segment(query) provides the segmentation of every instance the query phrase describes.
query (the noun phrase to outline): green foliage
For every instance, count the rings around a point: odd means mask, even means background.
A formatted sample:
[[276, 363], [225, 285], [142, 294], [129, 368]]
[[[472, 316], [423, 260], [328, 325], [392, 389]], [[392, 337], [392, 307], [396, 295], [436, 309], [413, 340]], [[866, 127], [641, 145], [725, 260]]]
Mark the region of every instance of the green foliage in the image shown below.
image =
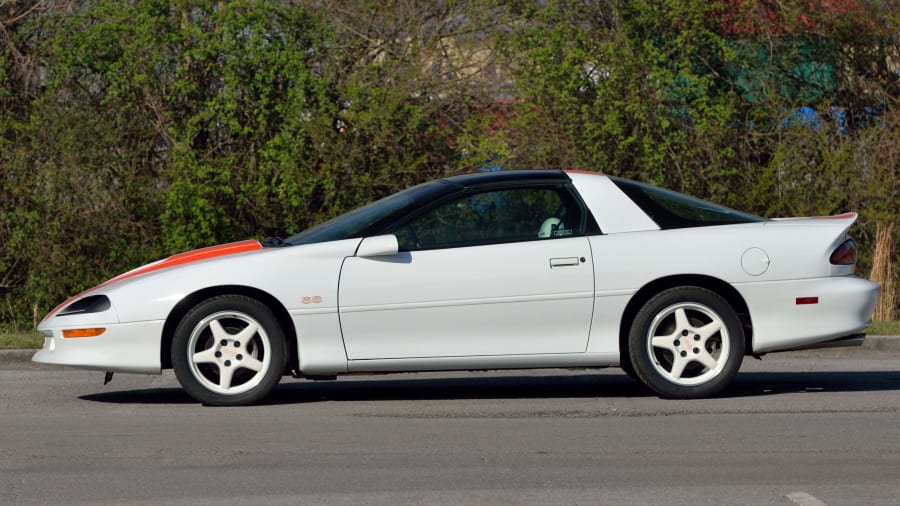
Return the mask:
[[55, 1], [10, 3], [0, 15], [0, 276], [0, 321], [23, 328], [64, 298], [123, 271], [179, 251], [243, 238], [291, 234], [372, 200], [427, 179], [488, 167], [596, 169], [649, 182], [764, 216], [813, 215], [858, 210], [864, 274], [876, 222], [897, 221], [900, 186], [900, 85], [897, 13], [876, 1], [811, 9], [809, 0], [759, 3], [699, 0], [508, 2], [477, 0], [445, 2], [142, 0]]
[[[288, 139], [303, 146], [322, 125], [296, 119], [327, 116], [329, 105], [321, 78], [312, 71], [322, 54], [325, 34], [317, 17], [306, 10], [262, 2], [137, 2], [125, 4], [104, 1], [66, 21], [65, 25], [78, 33], [63, 33], [56, 51], [61, 79], [90, 78], [100, 103], [114, 104], [138, 114], [144, 112], [147, 127], [166, 158], [159, 171], [162, 186], [159, 218], [162, 244], [168, 253], [258, 233], [263, 223], [277, 223], [288, 217], [271, 214], [265, 202], [275, 200], [285, 167], [269, 164], [270, 144]], [[63, 42], [74, 37], [80, 43], [67, 48]], [[292, 164], [304, 164], [302, 157]]]
[[711, 29], [711, 5], [704, 1], [682, 2], [627, 3], [613, 22], [577, 23], [564, 21], [571, 18], [597, 20], [613, 6], [601, 4], [561, 3], [537, 9], [533, 22], [512, 33], [505, 48], [509, 57], [516, 60], [516, 80], [528, 102], [523, 107], [518, 126], [526, 130], [518, 162], [524, 165], [556, 166], [594, 169], [650, 181], [683, 191], [701, 187], [718, 189], [724, 195], [734, 174], [735, 150], [728, 145], [730, 124], [737, 111], [733, 93], [716, 81], [714, 71], [734, 56], [726, 40]]
[[[505, 57], [511, 61], [521, 101], [511, 115], [516, 124], [503, 135], [515, 167], [556, 167], [600, 170], [657, 184], [765, 216], [821, 215], [856, 210], [861, 213], [860, 230], [866, 252], [877, 220], [895, 220], [898, 213], [897, 103], [900, 77], [885, 56], [899, 54], [895, 39], [869, 20], [886, 18], [874, 12], [842, 16], [821, 8], [816, 18], [800, 18], [791, 13], [803, 12], [804, 2], [780, 3], [777, 24], [769, 18], [752, 20], [759, 29], [732, 33], [722, 23], [724, 10], [735, 7], [702, 0], [656, 0], [649, 2], [549, 2], [546, 6], [530, 5], [522, 17], [528, 19], [503, 35]], [[801, 106], [816, 112], [814, 123], [796, 112]], [[746, 16], [756, 16], [759, 11], [747, 9]]]
[[891, 321], [874, 322], [870, 327], [865, 330], [865, 333], [869, 335], [877, 335], [900, 336], [900, 321], [895, 320]]
[[7, 329], [0, 326], [0, 350], [9, 349], [40, 349], [44, 341], [44, 336], [36, 331], [23, 331], [15, 329]]

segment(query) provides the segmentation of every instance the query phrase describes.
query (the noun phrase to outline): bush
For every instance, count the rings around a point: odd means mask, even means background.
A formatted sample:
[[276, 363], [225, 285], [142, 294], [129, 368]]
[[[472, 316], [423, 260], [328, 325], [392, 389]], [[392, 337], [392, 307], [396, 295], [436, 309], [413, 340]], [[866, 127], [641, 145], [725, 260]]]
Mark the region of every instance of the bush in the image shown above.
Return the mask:
[[899, 45], [893, 34], [900, 18], [885, 5], [828, 2], [813, 9], [807, 0], [770, 3], [657, 0], [646, 2], [383, 2], [365, 0], [309, 2], [101, 0], [85, 3], [59, 0], [40, 4], [20, 2], [6, 6], [0, 60], [0, 242], [1, 322], [25, 328], [59, 301], [127, 269], [184, 250], [232, 240], [294, 233], [366, 202], [428, 179], [487, 167], [588, 169], [647, 181], [769, 217], [860, 212], [856, 234], [863, 250], [862, 272], [870, 267], [876, 223], [897, 223], [900, 161]]

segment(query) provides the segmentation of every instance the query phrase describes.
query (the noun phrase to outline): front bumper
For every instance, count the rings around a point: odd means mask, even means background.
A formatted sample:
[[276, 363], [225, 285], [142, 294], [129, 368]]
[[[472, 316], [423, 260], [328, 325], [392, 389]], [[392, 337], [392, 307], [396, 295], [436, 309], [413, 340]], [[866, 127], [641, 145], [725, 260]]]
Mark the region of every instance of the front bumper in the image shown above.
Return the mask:
[[161, 339], [164, 320], [97, 325], [90, 323], [90, 327], [102, 326], [107, 330], [97, 337], [69, 338], [62, 337], [62, 331], [79, 326], [53, 327], [44, 321], [38, 329], [45, 335], [44, 347], [31, 358], [34, 362], [47, 364], [62, 365], [95, 370], [130, 373], [161, 374]]

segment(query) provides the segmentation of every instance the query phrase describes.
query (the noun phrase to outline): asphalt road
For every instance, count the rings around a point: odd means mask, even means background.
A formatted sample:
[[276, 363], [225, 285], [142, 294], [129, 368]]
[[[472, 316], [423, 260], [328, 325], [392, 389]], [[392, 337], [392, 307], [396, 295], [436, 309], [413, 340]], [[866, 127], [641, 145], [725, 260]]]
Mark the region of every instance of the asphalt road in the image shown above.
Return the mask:
[[286, 379], [267, 405], [245, 408], [211, 408], [198, 405], [181, 392], [171, 373], [159, 377], [119, 375], [103, 387], [103, 374], [14, 363], [0, 364], [0, 504], [522, 504], [780, 504], [789, 505], [900, 504], [900, 352], [858, 351], [769, 356], [763, 362], [748, 359], [733, 386], [719, 398], [696, 401], [659, 400], [619, 371], [520, 371], [349, 377], [330, 383]]

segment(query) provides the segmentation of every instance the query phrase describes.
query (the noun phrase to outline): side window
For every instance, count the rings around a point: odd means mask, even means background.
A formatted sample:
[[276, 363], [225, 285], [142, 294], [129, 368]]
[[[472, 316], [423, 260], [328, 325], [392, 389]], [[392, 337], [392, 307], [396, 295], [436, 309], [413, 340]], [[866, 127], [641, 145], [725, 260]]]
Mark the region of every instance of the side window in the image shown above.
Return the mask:
[[395, 230], [401, 250], [412, 250], [444, 248], [557, 238], [584, 234], [585, 216], [582, 207], [565, 186], [553, 186], [508, 188], [468, 193], [443, 204], [401, 225]]

